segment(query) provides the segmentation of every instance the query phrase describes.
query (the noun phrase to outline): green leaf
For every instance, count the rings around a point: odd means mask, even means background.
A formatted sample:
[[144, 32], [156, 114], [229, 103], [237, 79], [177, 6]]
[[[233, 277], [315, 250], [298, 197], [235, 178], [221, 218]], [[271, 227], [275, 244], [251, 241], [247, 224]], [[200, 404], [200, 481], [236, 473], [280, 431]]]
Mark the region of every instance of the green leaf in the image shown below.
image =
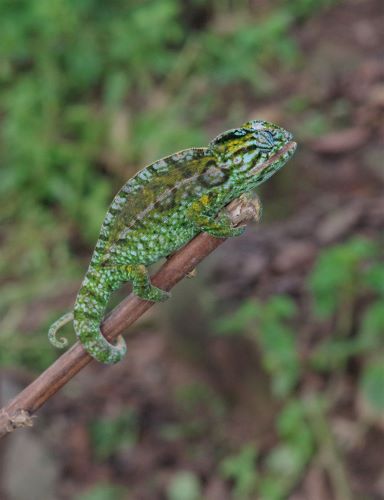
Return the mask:
[[365, 365], [361, 378], [360, 387], [364, 397], [376, 411], [384, 411], [384, 354], [378, 359], [372, 360]]
[[99, 460], [106, 460], [116, 452], [125, 447], [131, 447], [136, 443], [138, 436], [138, 425], [136, 413], [132, 410], [129, 410], [114, 418], [101, 418], [94, 421], [90, 427], [90, 433], [92, 442], [96, 456]]
[[83, 493], [75, 497], [75, 500], [117, 500], [128, 499], [127, 492], [125, 488], [118, 486], [113, 485], [106, 483], [100, 483], [93, 486]]
[[370, 267], [366, 274], [366, 281], [368, 285], [369, 285], [376, 291], [384, 297], [384, 262], [378, 262]]
[[359, 339], [366, 349], [370, 349], [373, 350], [384, 345], [384, 307], [383, 300], [378, 300], [368, 306], [363, 315], [362, 322], [359, 334]]
[[167, 500], [200, 500], [202, 492], [201, 491], [200, 481], [195, 474], [189, 471], [182, 471], [177, 473], [173, 476], [169, 485], [167, 489]]
[[302, 471], [306, 461], [305, 456], [297, 446], [285, 444], [274, 448], [267, 458], [267, 464], [269, 471], [275, 474], [281, 474], [287, 476], [297, 474]]
[[258, 454], [257, 448], [252, 444], [247, 444], [241, 449], [239, 453], [228, 457], [220, 464], [220, 472], [224, 477], [233, 481], [234, 483], [234, 498], [245, 499], [249, 497], [255, 490], [258, 478], [256, 466], [256, 461]]
[[363, 280], [363, 264], [365, 260], [372, 258], [375, 254], [377, 249], [375, 244], [368, 239], [356, 237], [343, 244], [332, 247], [321, 253], [308, 280], [309, 286], [313, 294], [314, 300], [315, 311], [319, 316], [323, 318], [331, 316], [343, 303], [346, 299], [350, 300], [351, 296], [357, 295], [361, 287], [359, 285]]
[[319, 345], [312, 354], [311, 359], [311, 365], [317, 370], [329, 372], [339, 369], [344, 366], [345, 363], [349, 358], [362, 352], [366, 349], [366, 343], [362, 341], [361, 337], [357, 338], [339, 339], [338, 338], [328, 339]]
[[297, 308], [295, 303], [289, 296], [285, 295], [275, 295], [268, 301], [266, 306], [268, 314], [277, 318], [282, 319], [289, 319], [293, 317], [297, 312]]
[[241, 304], [239, 308], [234, 312], [232, 314], [220, 319], [215, 322], [215, 326], [217, 333], [224, 334], [230, 334], [242, 332], [246, 329], [250, 322], [258, 318], [262, 310], [262, 306], [255, 300], [249, 300]]

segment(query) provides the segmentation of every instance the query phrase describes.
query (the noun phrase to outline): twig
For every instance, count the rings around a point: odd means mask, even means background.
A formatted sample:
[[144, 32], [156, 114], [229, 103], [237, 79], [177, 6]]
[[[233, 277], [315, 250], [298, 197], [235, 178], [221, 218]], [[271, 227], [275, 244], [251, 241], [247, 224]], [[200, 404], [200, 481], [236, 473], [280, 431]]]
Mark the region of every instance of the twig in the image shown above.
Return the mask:
[[[0, 438], [17, 428], [31, 426], [33, 414], [52, 396], [93, 359], [88, 355], [79, 342], [76, 343], [12, 400], [0, 411]], [[169, 259], [165, 263], [152, 279], [153, 284], [168, 291], [187, 274], [191, 272], [201, 261], [221, 244], [226, 239], [217, 239], [205, 233], [201, 233]], [[130, 293], [104, 320], [101, 327], [103, 334], [110, 340], [119, 335], [131, 325], [145, 312], [153, 306], [152, 302], [142, 300]], [[239, 225], [254, 220], [259, 220], [260, 214], [260, 204], [257, 198], [252, 200], [242, 197], [232, 202], [227, 208], [228, 213], [234, 225]]]

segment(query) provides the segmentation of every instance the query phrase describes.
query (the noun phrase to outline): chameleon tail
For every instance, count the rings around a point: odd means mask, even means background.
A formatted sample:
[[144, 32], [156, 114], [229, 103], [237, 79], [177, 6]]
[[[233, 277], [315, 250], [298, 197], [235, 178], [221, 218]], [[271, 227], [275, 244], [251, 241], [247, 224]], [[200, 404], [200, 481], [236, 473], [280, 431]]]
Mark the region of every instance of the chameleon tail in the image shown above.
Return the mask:
[[62, 349], [68, 345], [68, 340], [63, 337], [57, 338], [57, 333], [60, 328], [69, 322], [73, 320], [74, 316], [72, 311], [63, 315], [50, 326], [48, 333], [48, 338], [51, 344], [57, 348]]
[[74, 326], [77, 337], [87, 352], [94, 358], [101, 363], [110, 364], [116, 363], [122, 359], [126, 352], [126, 345], [123, 338], [119, 336], [115, 345], [110, 343], [103, 335], [100, 329], [100, 325], [103, 319], [108, 301], [113, 289], [107, 285], [107, 276], [101, 271], [90, 268], [85, 278], [77, 297], [74, 309]]

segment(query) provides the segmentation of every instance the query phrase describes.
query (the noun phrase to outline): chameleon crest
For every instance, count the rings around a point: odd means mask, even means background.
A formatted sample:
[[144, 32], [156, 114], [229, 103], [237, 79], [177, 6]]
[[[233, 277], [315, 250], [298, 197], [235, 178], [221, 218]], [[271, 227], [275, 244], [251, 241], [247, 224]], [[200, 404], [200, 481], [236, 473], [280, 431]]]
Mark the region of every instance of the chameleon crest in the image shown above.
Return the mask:
[[171, 294], [152, 285], [146, 267], [179, 249], [200, 232], [206, 232], [217, 237], [239, 236], [245, 228], [233, 227], [223, 208], [234, 199], [252, 190], [270, 177], [284, 165], [294, 153], [296, 146], [290, 133], [274, 124], [253, 119], [241, 127], [224, 132], [211, 141], [207, 148], [190, 148], [159, 160], [141, 170], [124, 184], [113, 200], [105, 216], [91, 261], [76, 299], [73, 312], [64, 315], [50, 327], [48, 336], [52, 344], [58, 347], [65, 347], [66, 339], [56, 339], [57, 330], [64, 324], [73, 320], [75, 332], [83, 346], [91, 356], [103, 363], [116, 363], [125, 355], [126, 347], [123, 338], [119, 337], [116, 344], [112, 344], [101, 334], [100, 327], [111, 294], [125, 282], [131, 282], [133, 293], [147, 301], [165, 301]]

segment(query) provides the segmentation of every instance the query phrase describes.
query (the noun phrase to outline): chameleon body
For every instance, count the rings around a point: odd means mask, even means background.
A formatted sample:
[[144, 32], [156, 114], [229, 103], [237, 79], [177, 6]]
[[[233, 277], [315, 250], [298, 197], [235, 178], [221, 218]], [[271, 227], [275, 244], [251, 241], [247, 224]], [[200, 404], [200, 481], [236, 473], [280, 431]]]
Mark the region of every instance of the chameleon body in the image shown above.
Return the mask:
[[242, 127], [224, 132], [211, 141], [208, 147], [187, 149], [157, 161], [141, 170], [124, 185], [116, 195], [105, 216], [91, 261], [78, 294], [73, 312], [65, 315], [54, 323], [49, 330], [49, 339], [57, 348], [66, 345], [65, 339], [56, 339], [57, 330], [64, 324], [73, 319], [75, 331], [80, 341], [89, 354], [99, 361], [107, 364], [116, 363], [124, 356], [126, 349], [124, 340], [120, 337], [115, 345], [108, 342], [101, 332], [100, 327], [111, 294], [125, 282], [131, 282], [133, 291], [140, 298], [151, 301], [164, 301], [171, 294], [152, 285], [146, 267], [180, 248], [200, 232], [206, 232], [217, 237], [237, 236], [243, 232], [243, 227], [232, 227], [228, 217], [222, 209], [230, 202], [244, 193], [250, 192], [281, 168], [294, 153], [296, 146], [289, 132], [271, 123], [255, 120], [245, 123]]

